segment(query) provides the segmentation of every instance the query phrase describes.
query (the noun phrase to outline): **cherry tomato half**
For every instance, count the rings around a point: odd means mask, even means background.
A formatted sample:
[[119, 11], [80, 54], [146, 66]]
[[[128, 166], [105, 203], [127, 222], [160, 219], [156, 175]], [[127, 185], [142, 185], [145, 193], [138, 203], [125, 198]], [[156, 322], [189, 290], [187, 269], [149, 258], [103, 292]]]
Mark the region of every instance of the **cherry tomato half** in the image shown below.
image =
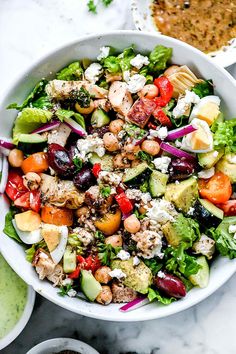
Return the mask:
[[199, 188], [199, 192], [202, 197], [207, 199], [213, 203], [215, 204], [219, 203], [223, 203], [227, 202], [230, 198], [232, 193], [232, 188], [231, 183], [229, 177], [221, 172], [218, 172], [208, 180], [200, 179], [198, 184]]

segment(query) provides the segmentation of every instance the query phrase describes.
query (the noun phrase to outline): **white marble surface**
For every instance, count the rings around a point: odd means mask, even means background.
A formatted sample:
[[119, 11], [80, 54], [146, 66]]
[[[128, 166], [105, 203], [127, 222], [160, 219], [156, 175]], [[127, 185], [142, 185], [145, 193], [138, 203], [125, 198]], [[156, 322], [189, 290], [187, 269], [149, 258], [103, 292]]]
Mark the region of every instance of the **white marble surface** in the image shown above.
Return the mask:
[[[62, 309], [38, 296], [34, 312], [30, 321], [23, 332], [14, 343], [1, 352], [4, 354], [25, 354], [30, 347], [46, 339], [62, 336], [78, 338], [92, 345], [102, 354], [134, 353], [143, 354], [200, 354], [236, 354], [235, 324], [236, 318], [236, 275], [213, 295], [198, 305], [179, 314], [163, 319], [141, 323], [110, 323], [81, 317]], [[69, 41], [73, 41], [81, 35], [99, 30], [124, 29], [133, 28], [131, 16], [129, 9], [129, 0], [117, 0], [105, 11], [99, 11], [99, 15], [95, 16], [87, 13], [86, 0], [0, 0], [0, 97], [17, 76], [32, 63], [48, 52]], [[229, 71], [236, 76], [235, 67], [231, 67]]]

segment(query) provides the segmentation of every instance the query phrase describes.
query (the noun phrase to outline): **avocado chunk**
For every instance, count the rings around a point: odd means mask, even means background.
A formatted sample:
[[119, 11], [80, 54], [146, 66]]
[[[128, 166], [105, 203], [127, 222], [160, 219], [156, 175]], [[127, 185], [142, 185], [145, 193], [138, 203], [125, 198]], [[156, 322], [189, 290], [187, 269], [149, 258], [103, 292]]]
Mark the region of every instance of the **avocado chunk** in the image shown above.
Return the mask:
[[81, 289], [84, 294], [90, 301], [94, 301], [99, 294], [102, 290], [102, 288], [100, 284], [94, 277], [91, 272], [86, 270], [82, 270], [81, 273], [81, 284], [80, 282]]
[[73, 247], [67, 246], [63, 257], [63, 269], [65, 273], [70, 273], [74, 271], [75, 271], [76, 267], [76, 251], [71, 248]]
[[173, 183], [167, 185], [165, 195], [164, 194], [165, 199], [171, 202], [173, 202], [176, 207], [177, 208], [182, 211], [186, 213], [187, 213], [190, 208], [194, 203], [198, 196], [198, 186], [196, 178], [192, 177], [188, 179], [180, 182], [179, 184]]
[[189, 278], [189, 279], [194, 286], [199, 286], [197, 287], [203, 288], [207, 287], [207, 286], [209, 282], [209, 266], [205, 256], [201, 256], [197, 258], [196, 261], [201, 267], [196, 274], [192, 274]]
[[216, 165], [216, 170], [221, 172], [228, 176], [230, 179], [231, 183], [236, 183], [236, 163], [232, 163], [232, 158], [236, 158], [236, 154], [227, 154], [220, 159]]
[[199, 165], [205, 169], [209, 169], [213, 167], [221, 158], [224, 154], [224, 150], [220, 150], [218, 151], [212, 151], [204, 153], [199, 153], [198, 155], [198, 159]]
[[95, 109], [92, 115], [91, 120], [91, 125], [95, 128], [100, 128], [104, 126], [109, 124], [110, 123], [110, 119], [108, 115], [102, 109], [98, 108], [96, 109]]
[[148, 289], [149, 287], [152, 283], [152, 273], [150, 269], [141, 261], [138, 265], [134, 267], [133, 262], [133, 256], [129, 259], [124, 261], [120, 260], [113, 260], [111, 264], [111, 266], [112, 270], [117, 269], [121, 269], [126, 275], [126, 276], [123, 281], [124, 285], [140, 293], [144, 294], [148, 293]]
[[158, 197], [162, 196], [165, 192], [168, 179], [168, 175], [167, 175], [155, 170], [156, 171], [153, 171], [150, 177], [149, 182], [150, 194], [151, 192], [152, 197]]

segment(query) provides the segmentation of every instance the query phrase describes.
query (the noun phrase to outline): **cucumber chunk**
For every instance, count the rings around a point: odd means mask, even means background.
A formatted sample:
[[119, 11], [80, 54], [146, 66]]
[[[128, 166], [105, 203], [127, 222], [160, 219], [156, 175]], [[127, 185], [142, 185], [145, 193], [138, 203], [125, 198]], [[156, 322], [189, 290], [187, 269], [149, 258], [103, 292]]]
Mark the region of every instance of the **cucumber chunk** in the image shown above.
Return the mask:
[[92, 115], [91, 120], [91, 125], [95, 128], [100, 128], [104, 126], [109, 124], [110, 123], [110, 119], [108, 115], [100, 108], [96, 108], [98, 109], [95, 109]]
[[123, 177], [123, 182], [127, 184], [138, 185], [142, 184], [150, 175], [152, 171], [146, 162], [144, 162], [132, 168], [128, 168], [125, 173]]
[[41, 151], [47, 146], [47, 138], [44, 137], [39, 134], [35, 133], [36, 134], [20, 134], [19, 137], [18, 144], [18, 148], [27, 154], [36, 152]]
[[90, 158], [89, 159], [90, 162], [93, 166], [96, 163], [100, 163], [101, 165], [101, 169], [105, 171], [112, 171], [113, 169], [113, 157], [111, 155], [105, 154], [104, 156], [100, 157], [95, 153], [92, 153]]
[[197, 287], [203, 288], [207, 287], [209, 282], [209, 266], [205, 256], [202, 256], [197, 258], [197, 262], [201, 267], [197, 273], [190, 276], [189, 279], [194, 286], [199, 286]]
[[162, 173], [158, 171], [153, 171], [150, 177], [149, 182], [150, 194], [151, 192], [152, 197], [158, 197], [163, 196], [166, 190], [166, 187], [168, 179], [168, 175]]
[[81, 289], [84, 294], [90, 301], [94, 301], [98, 295], [102, 290], [102, 288], [100, 284], [94, 277], [91, 272], [86, 270], [82, 270], [81, 273]]
[[67, 246], [63, 257], [63, 269], [65, 273], [70, 273], [74, 271], [75, 271], [76, 267], [76, 251], [74, 250], [69, 246]]

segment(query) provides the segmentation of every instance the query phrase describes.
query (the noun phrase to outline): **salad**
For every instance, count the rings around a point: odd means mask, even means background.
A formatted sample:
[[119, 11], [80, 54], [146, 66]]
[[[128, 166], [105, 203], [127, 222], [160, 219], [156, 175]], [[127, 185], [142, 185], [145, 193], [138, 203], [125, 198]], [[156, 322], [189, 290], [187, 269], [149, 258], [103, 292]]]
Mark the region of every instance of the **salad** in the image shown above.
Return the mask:
[[129, 303], [122, 306], [120, 310], [127, 311], [152, 301], [168, 304], [184, 297], [194, 287], [204, 288], [208, 286], [210, 268], [214, 258], [220, 254], [231, 259], [236, 257], [236, 203], [235, 194], [236, 172], [236, 119], [225, 118], [221, 109], [221, 98], [214, 94], [214, 84], [210, 78], [205, 79], [197, 77], [188, 66], [170, 64], [173, 49], [158, 45], [151, 52], [140, 54], [131, 46], [118, 55], [112, 47], [102, 47], [95, 61], [86, 59], [74, 62], [57, 72], [53, 80], [42, 79], [35, 87], [22, 104], [12, 103], [7, 108], [19, 110], [14, 123], [11, 139], [2, 137], [0, 141], [2, 164], [0, 191], [8, 196], [11, 205], [5, 220], [4, 232], [25, 247], [26, 259], [31, 262], [40, 280], [48, 281], [58, 288], [59, 295], [79, 298], [105, 305], [112, 303]]

